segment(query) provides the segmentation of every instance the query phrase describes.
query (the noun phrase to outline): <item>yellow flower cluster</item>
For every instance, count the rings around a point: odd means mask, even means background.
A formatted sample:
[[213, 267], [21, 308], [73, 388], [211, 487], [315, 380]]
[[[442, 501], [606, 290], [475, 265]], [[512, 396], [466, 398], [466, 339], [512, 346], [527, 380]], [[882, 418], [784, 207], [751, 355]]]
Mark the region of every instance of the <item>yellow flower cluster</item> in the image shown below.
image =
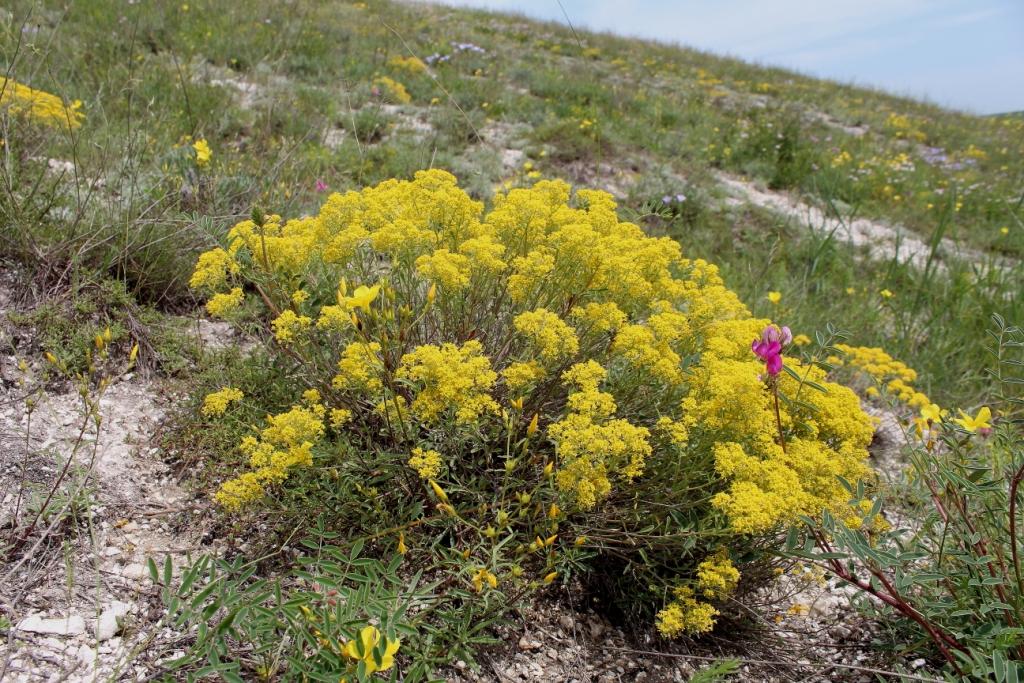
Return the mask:
[[192, 145], [196, 156], [196, 162], [199, 167], [202, 168], [208, 165], [212, 157], [212, 152], [207, 141], [204, 139], [199, 139]]
[[286, 309], [277, 318], [272, 321], [272, 327], [274, 331], [275, 337], [280, 344], [287, 344], [294, 343], [300, 335], [312, 325], [312, 318], [296, 314], [292, 309]]
[[715, 617], [719, 615], [719, 611], [711, 604], [700, 601], [695, 598], [692, 589], [684, 586], [674, 589], [674, 599], [656, 615], [656, 626], [659, 632], [666, 637], [672, 638], [684, 633], [695, 635], [711, 631], [715, 623]]
[[236, 388], [227, 387], [219, 391], [208, 394], [205, 398], [201, 411], [204, 415], [211, 416], [219, 416], [225, 413], [230, 403], [241, 401], [244, 397], [243, 392]]
[[289, 411], [266, 418], [268, 426], [261, 430], [259, 437], [246, 436], [238, 447], [248, 457], [253, 470], [224, 483], [215, 496], [216, 501], [229, 510], [236, 510], [263, 495], [265, 485], [279, 483], [287, 478], [290, 468], [297, 466], [308, 466], [312, 464], [312, 448], [325, 432], [323, 420], [326, 409], [320, 403], [309, 406], [294, 406]]
[[238, 287], [234, 287], [228, 293], [218, 293], [213, 295], [207, 302], [205, 306], [206, 310], [212, 317], [219, 318], [227, 317], [230, 313], [240, 307], [244, 300], [244, 294], [242, 289]]
[[371, 394], [378, 394], [384, 388], [380, 377], [383, 370], [379, 357], [382, 346], [376, 342], [352, 342], [344, 350], [338, 364], [339, 374], [334, 377], [332, 383], [335, 388], [343, 390], [347, 389], [362, 390]]
[[[844, 354], [840, 357], [833, 356], [828, 359], [833, 365], [850, 367], [865, 373], [878, 384], [885, 387], [890, 394], [911, 407], [919, 409], [929, 406], [931, 402], [928, 396], [914, 388], [913, 384], [917, 379], [916, 371], [891, 356], [879, 347], [856, 347], [838, 343], [835, 347]], [[872, 395], [878, 391], [873, 387], [868, 387], [867, 394]]]
[[423, 345], [402, 357], [398, 377], [416, 384], [418, 389], [410, 407], [425, 424], [434, 422], [449, 410], [453, 410], [456, 423], [472, 423], [483, 413], [496, 411], [498, 406], [489, 393], [497, 378], [480, 342], [472, 340], [458, 347], [450, 343], [440, 345]]
[[514, 327], [536, 350], [539, 357], [546, 363], [554, 363], [572, 357], [578, 352], [579, 344], [575, 331], [556, 314], [545, 309], [541, 308], [518, 315], [513, 322]]
[[66, 105], [61, 98], [52, 94], [26, 86], [13, 80], [0, 76], [0, 107], [12, 115], [23, 115], [40, 124], [53, 127], [68, 127], [73, 130], [79, 128], [85, 115], [80, 111], [82, 104], [78, 99], [70, 105]]
[[783, 428], [790, 432], [784, 445], [777, 442], [777, 425], [770, 394], [743, 367], [745, 362], [709, 360], [704, 390], [685, 399], [688, 423], [713, 428], [719, 440], [712, 446], [716, 471], [731, 484], [713, 498], [713, 504], [728, 514], [733, 529], [740, 533], [758, 533], [795, 520], [802, 515], [816, 515], [826, 508], [838, 513], [844, 510], [846, 496], [838, 477], [854, 482], [867, 475], [866, 450], [875, 432], [869, 418], [861, 411], [857, 395], [845, 387], [825, 382], [825, 372], [816, 367], [805, 367], [793, 359], [786, 362], [804, 378], [827, 388], [826, 393], [802, 384], [787, 374], [779, 375], [779, 389], [785, 396], [798, 397], [805, 407], [780, 410]]
[[740, 573], [733, 565], [724, 550], [702, 562], [697, 568], [697, 586], [706, 598], [723, 600], [734, 591], [740, 578]]
[[424, 62], [415, 56], [411, 56], [405, 57], [397, 55], [388, 59], [387, 65], [392, 68], [407, 71], [413, 74], [418, 74], [426, 72], [427, 68]]
[[437, 478], [440, 473], [442, 466], [442, 459], [440, 453], [434, 450], [427, 450], [417, 447], [412, 450], [412, 454], [408, 461], [410, 466], [415, 469], [421, 478], [429, 480]]
[[221, 248], [216, 248], [201, 254], [189, 283], [192, 288], [214, 293], [227, 285], [229, 275], [239, 273], [239, 266], [228, 252]]
[[[555, 447], [551, 459], [558, 488], [580, 508], [595, 508], [618, 481], [628, 482], [642, 476], [653, 458], [661, 462], [694, 454], [713, 456], [717, 490], [712, 505], [726, 515], [735, 533], [760, 533], [825, 509], [842, 509], [847, 497], [836, 478], [862, 478], [873, 427], [852, 392], [826, 380], [823, 372], [786, 357], [785, 363], [810, 384], [779, 374], [779, 389], [794, 401], [782, 402], [779, 417], [763, 380], [764, 366], [750, 348], [769, 321], [754, 319], [710, 262], [684, 258], [676, 240], [648, 237], [639, 226], [619, 220], [612, 195], [550, 180], [496, 194], [490, 212], [460, 189], [451, 173], [419, 171], [411, 181], [389, 180], [363, 190], [331, 195], [317, 215], [285, 222], [273, 215], [234, 226], [227, 247], [201, 255], [192, 285], [219, 296], [237, 279], [281, 281], [280, 290], [318, 292], [300, 302], [279, 302], [288, 311], [274, 322], [274, 333], [286, 344], [303, 335], [324, 335], [322, 348], [341, 348], [331, 410], [345, 410], [345, 420], [414, 421], [408, 433], [416, 434], [449, 421], [484, 429], [500, 422], [499, 402], [539, 401], [541, 448]], [[346, 296], [345, 282], [378, 282]], [[338, 289], [338, 305], [313, 306]]]
[[394, 80], [386, 76], [382, 76], [374, 80], [374, 86], [378, 88], [390, 99], [399, 104], [407, 104], [411, 102], [412, 98], [402, 83]]
[[649, 432], [646, 428], [636, 426], [623, 419], [610, 419], [617, 409], [613, 396], [599, 390], [599, 383], [605, 378], [606, 370], [592, 360], [572, 366], [562, 376], [566, 383], [576, 388], [568, 396], [568, 412], [562, 420], [551, 425], [548, 430], [548, 435], [556, 445], [556, 452], [563, 464], [556, 477], [559, 488], [574, 498], [576, 503], [583, 509], [590, 509], [611, 491], [610, 474], [616, 474], [628, 481], [643, 473], [645, 459], [653, 450], [648, 442]]

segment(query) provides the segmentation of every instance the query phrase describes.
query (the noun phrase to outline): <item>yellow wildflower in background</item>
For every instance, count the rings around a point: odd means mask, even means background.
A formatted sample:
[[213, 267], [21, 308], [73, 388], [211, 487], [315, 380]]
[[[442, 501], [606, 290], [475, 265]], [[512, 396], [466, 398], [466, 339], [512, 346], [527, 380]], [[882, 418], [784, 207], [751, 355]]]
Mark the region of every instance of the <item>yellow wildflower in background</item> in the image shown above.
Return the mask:
[[79, 128], [85, 117], [81, 110], [82, 103], [77, 100], [70, 105], [66, 105], [61, 98], [52, 94], [26, 86], [13, 80], [0, 76], [0, 108], [5, 108], [10, 115], [22, 115], [40, 124], [53, 127], [67, 127], [73, 130]]
[[413, 99], [406, 89], [404, 85], [386, 76], [382, 76], [375, 79], [373, 83], [385, 95], [390, 99], [399, 104], [409, 104]]
[[192, 146], [195, 152], [197, 165], [202, 168], [208, 165], [212, 156], [212, 152], [206, 140], [201, 138], [195, 142]]
[[771, 291], [767, 293], [767, 298], [770, 303], [775, 304], [780, 303], [782, 297], [781, 292], [775, 291]]
[[414, 56], [405, 57], [396, 55], [388, 59], [388, 66], [399, 70], [403, 70], [413, 74], [418, 74], [426, 72], [427, 68], [423, 61]]

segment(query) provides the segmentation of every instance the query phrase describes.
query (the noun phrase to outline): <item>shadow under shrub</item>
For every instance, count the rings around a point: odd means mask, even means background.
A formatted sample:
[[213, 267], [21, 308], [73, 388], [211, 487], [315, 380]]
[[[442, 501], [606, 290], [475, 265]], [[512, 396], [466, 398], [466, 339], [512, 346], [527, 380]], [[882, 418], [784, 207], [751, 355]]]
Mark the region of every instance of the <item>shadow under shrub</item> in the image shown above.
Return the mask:
[[[452, 175], [437, 170], [330, 197], [317, 216], [289, 221], [261, 214], [232, 228], [224, 246], [201, 255], [191, 284], [207, 294], [210, 314], [262, 325], [286, 364], [292, 407], [253, 423], [237, 446], [250, 465], [222, 484], [214, 498], [240, 520], [268, 505], [301, 524], [308, 509], [328, 510], [329, 525], [442, 577], [442, 589], [461, 592], [463, 604], [482, 600], [484, 614], [500, 613], [527, 593], [576, 575], [615, 571], [604, 583], [627, 612], [655, 619], [663, 636], [706, 633], [745, 575], [763, 578], [768, 546], [785, 526], [825, 508], [844, 519], [852, 514], [839, 478], [855, 481], [869, 474], [865, 461], [873, 429], [852, 391], [826, 381], [823, 369], [787, 356], [787, 373], [773, 375], [750, 349], [770, 321], [754, 319], [709, 262], [685, 259], [674, 239], [650, 239], [634, 224], [619, 222], [611, 195], [550, 180], [497, 195], [489, 212], [459, 189]], [[253, 388], [227, 385], [204, 398], [202, 412], [228, 422]]]

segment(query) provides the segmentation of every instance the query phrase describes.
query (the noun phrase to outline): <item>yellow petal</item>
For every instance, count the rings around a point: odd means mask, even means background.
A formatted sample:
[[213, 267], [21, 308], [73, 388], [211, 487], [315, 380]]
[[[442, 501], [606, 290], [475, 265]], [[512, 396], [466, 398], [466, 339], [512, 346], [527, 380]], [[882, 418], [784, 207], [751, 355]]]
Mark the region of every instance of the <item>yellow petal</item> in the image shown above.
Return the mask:
[[360, 630], [360, 639], [363, 646], [364, 653], [368, 654], [380, 639], [380, 632], [374, 627], [369, 625]]
[[989, 420], [991, 419], [991, 411], [989, 407], [983, 406], [979, 411], [975, 419], [978, 427], [985, 428], [990, 428]]

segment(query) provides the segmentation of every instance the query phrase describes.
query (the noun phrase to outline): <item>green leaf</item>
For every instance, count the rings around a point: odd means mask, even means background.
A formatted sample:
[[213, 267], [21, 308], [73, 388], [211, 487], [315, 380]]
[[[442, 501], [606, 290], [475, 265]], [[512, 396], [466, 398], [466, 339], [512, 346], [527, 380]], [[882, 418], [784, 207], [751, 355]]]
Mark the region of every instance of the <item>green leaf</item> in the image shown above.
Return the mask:
[[1000, 651], [997, 650], [992, 652], [992, 662], [993, 670], [997, 683], [1003, 683], [1006, 678], [1006, 659], [1004, 654]]

